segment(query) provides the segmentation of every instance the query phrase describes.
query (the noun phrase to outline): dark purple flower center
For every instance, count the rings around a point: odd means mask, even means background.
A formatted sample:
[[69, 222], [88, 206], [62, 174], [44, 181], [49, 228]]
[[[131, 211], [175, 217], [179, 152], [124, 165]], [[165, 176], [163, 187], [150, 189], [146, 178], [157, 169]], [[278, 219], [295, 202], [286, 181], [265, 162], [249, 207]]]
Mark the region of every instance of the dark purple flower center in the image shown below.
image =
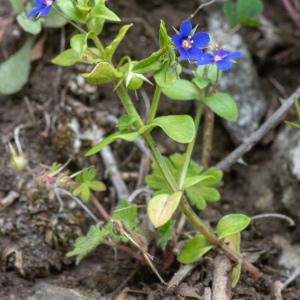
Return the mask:
[[188, 50], [192, 48], [194, 41], [193, 41], [191, 36], [190, 35], [187, 39], [183, 39], [181, 43], [181, 47], [185, 50], [187, 51]]

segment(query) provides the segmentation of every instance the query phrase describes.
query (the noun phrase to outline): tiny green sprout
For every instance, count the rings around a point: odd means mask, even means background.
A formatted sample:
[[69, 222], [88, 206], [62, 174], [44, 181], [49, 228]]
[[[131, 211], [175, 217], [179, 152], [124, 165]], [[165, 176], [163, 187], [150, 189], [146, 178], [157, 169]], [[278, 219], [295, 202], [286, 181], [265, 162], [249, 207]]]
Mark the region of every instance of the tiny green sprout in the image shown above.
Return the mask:
[[295, 130], [300, 130], [300, 104], [299, 100], [296, 100], [295, 103], [296, 110], [297, 116], [297, 121], [298, 121], [297, 123], [288, 121], [285, 121], [286, 124], [292, 128], [297, 129]]
[[24, 170], [27, 164], [27, 160], [23, 154], [18, 154], [12, 145], [13, 144], [9, 144], [10, 163], [11, 168], [18, 172], [20, 172]]
[[85, 170], [83, 172], [76, 176], [76, 181], [78, 185], [73, 191], [74, 196], [78, 196], [83, 200], [81, 201], [87, 202], [90, 200], [91, 196], [91, 191], [100, 192], [105, 191], [106, 189], [105, 185], [100, 181], [96, 180], [96, 170], [93, 168]]

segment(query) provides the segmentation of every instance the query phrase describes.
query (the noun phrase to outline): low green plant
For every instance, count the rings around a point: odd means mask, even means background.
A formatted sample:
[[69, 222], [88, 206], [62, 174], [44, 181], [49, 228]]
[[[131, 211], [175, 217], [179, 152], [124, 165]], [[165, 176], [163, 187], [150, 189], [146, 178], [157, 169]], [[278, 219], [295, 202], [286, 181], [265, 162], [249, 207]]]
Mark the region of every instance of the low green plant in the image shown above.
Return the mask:
[[[106, 23], [111, 22], [119, 22], [120, 18], [108, 7], [106, 0], [79, 0], [49, 1], [37, 0], [33, 11], [28, 14], [36, 18], [34, 22], [41, 22], [40, 16], [49, 12], [52, 7], [79, 31], [71, 37], [69, 47], [53, 59], [53, 63], [62, 66], [70, 66], [79, 63], [88, 65], [88, 71], [80, 75], [88, 82], [94, 84], [109, 84], [115, 92], [126, 112], [119, 120], [115, 133], [104, 138], [96, 144], [86, 153], [86, 157], [97, 154], [106, 146], [117, 140], [132, 142], [142, 137], [153, 157], [152, 173], [146, 177], [146, 183], [153, 191], [153, 195], [147, 204], [147, 211], [150, 222], [157, 231], [159, 245], [164, 250], [175, 233], [174, 227], [177, 219], [176, 212], [180, 211], [199, 233], [188, 241], [178, 255], [178, 261], [187, 264], [197, 261], [205, 254], [214, 249], [220, 250], [236, 264], [232, 272], [232, 284], [236, 285], [242, 267], [257, 277], [257, 269], [240, 255], [241, 232], [250, 224], [250, 218], [240, 213], [227, 215], [220, 219], [215, 230], [209, 229], [200, 218], [196, 211], [205, 209], [207, 205], [220, 200], [219, 185], [223, 175], [219, 169], [203, 167], [191, 159], [200, 125], [203, 109], [211, 111], [221, 118], [234, 123], [238, 117], [238, 109], [234, 100], [229, 94], [218, 91], [218, 80], [233, 67], [233, 60], [243, 58], [241, 53], [228, 51], [223, 47], [211, 45], [211, 39], [208, 33], [196, 31], [189, 20], [183, 21], [179, 30], [171, 38], [163, 21], [161, 21], [158, 37], [159, 41], [159, 49], [147, 57], [139, 60], [124, 55], [117, 63], [115, 53], [133, 24], [123, 25], [116, 36], [108, 45], [104, 45], [100, 37]], [[116, 208], [107, 222], [92, 226], [86, 236], [77, 239], [74, 250], [67, 255], [76, 257], [78, 262], [99, 245], [105, 243], [108, 237], [117, 243], [130, 243], [141, 251], [153, 270], [153, 265], [146, 253], [147, 245], [137, 241], [143, 236], [147, 236], [138, 216], [136, 207], [125, 199]], [[76, 179], [76, 185], [72, 184], [72, 192], [85, 202], [90, 201], [92, 191], [104, 191], [104, 185], [95, 179], [96, 175], [95, 169], [80, 172]], [[186, 114], [157, 116], [157, 110], [163, 94], [169, 99], [163, 101], [194, 101], [197, 107], [194, 118]], [[142, 88], [143, 84], [151, 84], [153, 88], [153, 96], [147, 122], [143, 121], [135, 106], [130, 94]], [[163, 157], [153, 139], [152, 132], [155, 128], [162, 130], [167, 137], [175, 142], [187, 145], [186, 150], [183, 154], [175, 153], [168, 157]], [[196, 66], [190, 78], [182, 76], [182, 63], [188, 63], [192, 66]], [[247, 17], [254, 17], [254, 13]]]

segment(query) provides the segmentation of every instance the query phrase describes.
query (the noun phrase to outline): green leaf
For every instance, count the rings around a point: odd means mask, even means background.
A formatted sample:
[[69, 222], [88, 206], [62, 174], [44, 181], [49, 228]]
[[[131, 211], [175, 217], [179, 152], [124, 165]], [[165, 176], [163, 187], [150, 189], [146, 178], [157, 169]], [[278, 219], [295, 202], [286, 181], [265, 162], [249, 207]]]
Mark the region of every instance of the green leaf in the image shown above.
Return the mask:
[[[232, 235], [230, 235], [224, 238], [224, 243], [231, 249], [237, 253], [240, 253], [240, 247], [241, 237], [241, 233], [239, 232]], [[239, 263], [237, 263], [232, 269], [230, 273], [231, 286], [232, 288], [236, 287], [237, 284], [240, 278], [241, 272], [241, 264]]]
[[246, 0], [238, 0], [237, 5], [237, 11], [239, 18], [244, 19], [254, 19], [263, 13], [263, 2], [260, 0], [250, 0], [252, 1]]
[[78, 62], [80, 62], [80, 57], [78, 53], [73, 49], [67, 49], [61, 53], [52, 60], [52, 63], [62, 66], [71, 66]]
[[159, 246], [163, 249], [161, 250], [165, 250], [167, 246], [169, 241], [172, 239], [173, 235], [175, 222], [174, 220], [170, 220], [165, 224], [164, 225], [157, 228], [157, 233], [159, 237], [159, 239], [157, 242], [158, 246]]
[[33, 20], [28, 17], [25, 12], [21, 12], [17, 17], [17, 21], [24, 31], [34, 35], [39, 34], [42, 28], [41, 20]]
[[105, 62], [99, 62], [90, 73], [85, 73], [81, 74], [83, 78], [84, 78], [89, 82], [95, 84], [102, 84], [111, 82], [113, 79], [118, 78], [121, 76], [114, 68], [111, 63]]
[[9, 0], [11, 4], [11, 5], [16, 13], [19, 13], [24, 10], [24, 4], [22, 0]]
[[83, 21], [83, 17], [78, 10], [74, 4], [72, 0], [57, 0], [56, 3], [56, 4], [63, 13], [66, 16], [72, 20], [77, 21]]
[[134, 230], [137, 226], [138, 225], [137, 212], [137, 208], [130, 203], [127, 199], [125, 199], [120, 202], [117, 206], [112, 214], [112, 219], [115, 220], [119, 220], [123, 222], [126, 227], [130, 232]]
[[162, 67], [162, 65], [161, 58], [164, 52], [161, 48], [160, 50], [159, 50], [148, 57], [135, 63], [133, 71], [136, 73], [143, 74], [151, 72], [155, 72], [161, 69]]
[[87, 234], [84, 236], [78, 238], [75, 243], [74, 249], [68, 253], [67, 254], [68, 257], [76, 256], [76, 264], [79, 264], [82, 259], [91, 252], [95, 249], [101, 244], [103, 243], [107, 235], [111, 232], [105, 227], [102, 229], [99, 228], [99, 225], [93, 225], [95, 226], [91, 226]]
[[[237, 14], [236, 3], [232, 0], [226, 0], [224, 3], [223, 10], [227, 21], [230, 25], [231, 26], [236, 26], [238, 23], [238, 18]], [[250, 1], [248, 0], [248, 2], [251, 2], [251, 0]]]
[[167, 194], [160, 194], [154, 197], [149, 201], [147, 209], [148, 216], [155, 228], [159, 227], [167, 223], [172, 217], [178, 206], [182, 196], [182, 192], [179, 191], [172, 194], [173, 195]]
[[90, 156], [95, 154], [99, 152], [106, 146], [112, 143], [118, 139], [123, 139], [123, 140], [132, 142], [133, 141], [139, 136], [139, 133], [137, 132], [125, 133], [121, 132], [117, 132], [113, 134], [106, 137], [88, 151], [85, 155], [86, 156]]
[[[209, 201], [210, 202], [217, 201], [220, 197], [220, 195], [216, 188], [215, 188], [219, 183], [222, 178], [222, 172], [215, 168], [210, 168], [204, 171], [198, 164], [193, 161], [192, 160], [189, 166], [185, 183], [186, 184], [191, 186], [184, 188], [190, 203], [199, 209], [204, 209]], [[152, 174], [146, 177], [146, 182], [148, 186], [152, 189], [156, 191], [155, 195], [163, 193], [170, 193], [171, 191], [169, 187], [165, 182], [164, 178], [161, 173], [157, 165], [153, 162], [152, 169], [153, 167]], [[178, 183], [179, 181], [181, 172], [183, 167], [185, 155], [175, 154], [168, 159], [164, 158], [172, 174]], [[194, 185], [190, 185], [194, 179], [199, 177], [205, 177]]]
[[134, 24], [129, 24], [121, 27], [117, 36], [116, 37], [109, 46], [108, 45], [105, 49], [106, 56], [110, 59], [112, 58], [120, 43], [121, 43], [125, 36], [127, 32], [132, 26]]
[[175, 83], [178, 78], [178, 74], [177, 72], [176, 65], [172, 65], [166, 64], [165, 65], [162, 69], [155, 73], [154, 78], [156, 82], [159, 86], [163, 88], [167, 88], [171, 86]]
[[134, 123], [137, 119], [138, 118], [134, 115], [122, 115], [119, 119], [118, 121], [117, 128], [121, 130], [129, 130]]
[[100, 192], [105, 191], [106, 189], [106, 187], [104, 183], [100, 181], [93, 181], [89, 183], [89, 188], [93, 190], [93, 191]]
[[197, 261], [206, 253], [213, 248], [206, 239], [203, 235], [197, 235], [187, 242], [181, 251], [178, 257], [177, 258], [178, 261], [184, 264], [191, 264]]
[[77, 34], [73, 36], [72, 37], [70, 42], [71, 48], [72, 49], [80, 55], [86, 50], [87, 46], [87, 35], [82, 33], [81, 34]]
[[193, 119], [188, 115], [173, 115], [169, 116], [165, 116], [159, 117], [153, 120], [152, 124], [156, 125], [154, 126], [159, 126], [170, 138], [179, 143], [189, 143], [194, 139], [195, 135], [195, 125]]
[[159, 38], [160, 48], [162, 48], [166, 47], [171, 44], [171, 40], [167, 33], [166, 26], [165, 28], [165, 23], [162, 19], [160, 22]]
[[100, 18], [111, 21], [117, 22], [121, 21], [119, 17], [111, 10], [108, 8], [103, 4], [97, 4], [91, 11], [91, 16], [96, 18]]
[[21, 48], [21, 49], [7, 59], [7, 60], [0, 64], [0, 94], [7, 95], [15, 93], [21, 90], [26, 83], [27, 82], [30, 70], [30, 60], [29, 62], [31, 48], [33, 41], [32, 39], [28, 39]]
[[241, 214], [230, 214], [225, 216], [220, 219], [217, 225], [217, 230], [218, 238], [221, 239], [228, 236], [238, 233], [242, 231], [249, 225], [251, 220], [248, 216]]
[[51, 10], [48, 16], [44, 18], [43, 19], [43, 27], [48, 28], [60, 28], [67, 24], [67, 20], [60, 15], [54, 10]]
[[162, 92], [171, 99], [174, 100], [190, 100], [199, 99], [201, 91], [198, 88], [193, 82], [186, 80], [182, 79], [178, 79], [176, 82], [169, 87], [164, 87], [162, 88]]
[[238, 110], [237, 106], [235, 102], [231, 96], [225, 93], [214, 93], [204, 99], [204, 103], [215, 113], [222, 118], [232, 122], [236, 121], [238, 117]]
[[185, 181], [184, 185], [184, 189], [186, 189], [192, 186], [202, 182], [205, 181], [212, 181], [216, 178], [214, 176], [206, 175], [197, 175], [199, 176], [188, 177]]

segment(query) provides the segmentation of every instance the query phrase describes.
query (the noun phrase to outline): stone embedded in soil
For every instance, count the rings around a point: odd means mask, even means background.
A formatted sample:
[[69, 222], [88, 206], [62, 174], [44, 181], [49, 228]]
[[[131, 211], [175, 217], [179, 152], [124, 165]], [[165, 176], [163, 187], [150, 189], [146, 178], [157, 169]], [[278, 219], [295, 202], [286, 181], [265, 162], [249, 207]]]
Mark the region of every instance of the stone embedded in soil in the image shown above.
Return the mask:
[[282, 203], [291, 214], [300, 218], [300, 131], [296, 131], [296, 130], [286, 126], [282, 129], [278, 135], [273, 147], [273, 173], [279, 182], [279, 186], [282, 191], [282, 195], [281, 199]]
[[70, 289], [49, 284], [43, 283], [38, 283], [34, 288], [35, 292], [34, 295], [26, 299], [27, 300], [82, 300], [94, 300], [101, 299], [105, 300], [107, 298], [100, 297], [100, 294], [97, 292], [87, 292], [79, 291], [74, 289]]
[[228, 24], [219, 12], [216, 12], [209, 14], [208, 23], [209, 31], [214, 42], [219, 43], [219, 45], [224, 46], [231, 51], [240, 51], [244, 57], [238, 61], [229, 72], [224, 73], [219, 82], [220, 89], [231, 94], [236, 101], [239, 107], [239, 113], [240, 115], [238, 121], [234, 123], [228, 122], [223, 122], [235, 143], [240, 143], [259, 127], [260, 121], [265, 114], [267, 105], [259, 83], [258, 76], [249, 52], [242, 38], [238, 33], [228, 34], [230, 30]]

